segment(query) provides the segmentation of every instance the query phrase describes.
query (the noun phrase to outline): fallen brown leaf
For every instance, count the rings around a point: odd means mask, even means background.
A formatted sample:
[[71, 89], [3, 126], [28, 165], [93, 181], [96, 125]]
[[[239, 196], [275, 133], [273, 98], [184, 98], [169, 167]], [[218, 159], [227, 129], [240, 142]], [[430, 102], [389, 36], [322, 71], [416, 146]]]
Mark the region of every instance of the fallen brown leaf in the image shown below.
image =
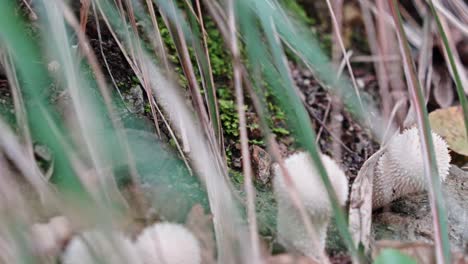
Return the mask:
[[459, 106], [454, 106], [456, 107], [451, 107], [434, 111], [429, 114], [429, 118], [431, 126], [434, 132], [438, 134], [446, 140], [448, 144], [450, 149], [459, 154], [464, 156], [468, 156], [468, 140], [465, 131], [462, 108]]
[[369, 248], [371, 236], [372, 210], [372, 195], [374, 170], [380, 157], [383, 153], [384, 149], [381, 149], [370, 157], [363, 165], [360, 170], [356, 179], [353, 184], [350, 197], [349, 216], [349, 229], [356, 244], [362, 243], [367, 252]]

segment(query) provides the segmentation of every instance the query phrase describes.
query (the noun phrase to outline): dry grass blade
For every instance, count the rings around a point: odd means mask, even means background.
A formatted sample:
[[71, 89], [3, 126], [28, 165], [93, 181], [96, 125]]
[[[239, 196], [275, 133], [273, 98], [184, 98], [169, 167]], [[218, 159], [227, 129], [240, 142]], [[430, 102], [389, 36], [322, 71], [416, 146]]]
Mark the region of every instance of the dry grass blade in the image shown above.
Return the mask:
[[[193, 153], [192, 157], [193, 165], [201, 177], [206, 186], [211, 210], [215, 219], [214, 224], [218, 253], [218, 260], [223, 263], [230, 263], [251, 262], [251, 248], [247, 235], [247, 230], [241, 223], [240, 215], [237, 207], [229, 184], [224, 166], [221, 162], [220, 156], [217, 149], [212, 148], [210, 143], [208, 143], [201, 128], [197, 126], [193, 119], [193, 112], [185, 105], [185, 101], [179, 93], [177, 88], [165, 78], [151, 61], [145, 53], [143, 58], [135, 58], [142, 64], [149, 69], [150, 83], [153, 90], [158, 99], [172, 120], [178, 118], [191, 133], [187, 134], [189, 144], [191, 149], [197, 149], [197, 154]], [[109, 5], [101, 7], [106, 2], [99, 2], [98, 6], [112, 11]], [[175, 127], [179, 129], [181, 128], [176, 122]]]
[[36, 20], [38, 18], [37, 15], [31, 7], [31, 6], [28, 2], [28, 0], [23, 0], [23, 2], [27, 9], [29, 10], [31, 17], [32, 20]]
[[146, 2], [151, 19], [156, 39], [155, 51], [157, 51], [157, 54], [161, 59], [163, 63], [166, 70], [169, 70], [169, 64], [161, 35], [158, 22], [156, 18], [156, 14], [154, 8], [154, 6], [152, 0], [146, 0]]
[[253, 180], [247, 130], [246, 117], [244, 105], [244, 96], [242, 88], [242, 68], [236, 34], [236, 16], [234, 0], [228, 0], [228, 14], [230, 34], [230, 47], [232, 54], [234, 63], [234, 83], [236, 98], [237, 110], [239, 117], [239, 125], [242, 159], [242, 165], [244, 177], [244, 186], [247, 196], [247, 213], [252, 250], [252, 263], [262, 263], [260, 253], [258, 232], [255, 207], [255, 189], [253, 185]]
[[[291, 176], [285, 166], [284, 160], [281, 156], [279, 145], [275, 138], [274, 134], [271, 131], [265, 118], [267, 111], [261, 100], [260, 101], [258, 93], [251, 85], [250, 80], [247, 79], [247, 72], [245, 68], [243, 68], [243, 73], [245, 86], [249, 94], [255, 109], [261, 118], [260, 119], [262, 130], [265, 136], [269, 153], [271, 154], [273, 158], [278, 164], [282, 174], [285, 178], [286, 188], [288, 189], [288, 193], [293, 204], [300, 214], [302, 223], [303, 223], [308, 236], [313, 243], [315, 248], [318, 248], [318, 237], [313, 225], [310, 220], [303, 203], [293, 182]], [[324, 252], [319, 253], [321, 263], [330, 263], [330, 261]]]
[[[468, 35], [468, 27], [453, 14], [437, 0], [434, 0], [432, 1], [434, 6], [440, 13], [446, 17], [449, 22], [466, 35]], [[463, 6], [466, 6], [466, 2], [465, 5]]]
[[[141, 83], [145, 85], [141, 78], [141, 74], [136, 64], [135, 63], [135, 59], [132, 59], [124, 46], [113, 29], [108, 18], [103, 10], [101, 6], [93, 1], [93, 6], [97, 4], [98, 9], [110, 32], [112, 36], [122, 53], [126, 60], [129, 64], [133, 71], [139, 79]], [[154, 105], [156, 110], [167, 128], [171, 136], [175, 143], [177, 149], [190, 173], [192, 171], [185, 154], [180, 145], [179, 140], [176, 136], [173, 129], [155, 101], [154, 98], [149, 98], [150, 102]], [[90, 53], [90, 58], [91, 66], [95, 65], [95, 60], [92, 53]], [[129, 34], [130, 34], [127, 30], [125, 36], [128, 44]], [[133, 43], [129, 43], [129, 48], [133, 47]], [[98, 70], [99, 72], [99, 67], [93, 70]], [[99, 80], [98, 78], [98, 83], [100, 83]], [[99, 74], [96, 76], [100, 76]]]
[[83, 33], [85, 33], [87, 24], [89, 11], [91, 2], [91, 0], [81, 0], [80, 17], [80, 27]]
[[341, 35], [340, 24], [339, 24], [332, 6], [330, 0], [326, 0], [328, 8], [332, 18], [332, 23], [334, 27], [334, 29], [335, 35], [338, 41], [343, 57], [346, 62], [347, 68], [354, 88], [361, 108], [364, 113], [364, 108], [357, 83], [348, 57], [346, 54], [347, 54]]
[[434, 237], [437, 260], [438, 263], [450, 263], [451, 258], [446, 216], [441, 189], [440, 179], [438, 175], [437, 165], [428, 117], [420, 84], [416, 76], [411, 56], [407, 39], [402, 26], [401, 16], [398, 10], [398, 4], [396, 0], [389, 0], [394, 21], [397, 26], [397, 34], [400, 46], [401, 53], [405, 69], [405, 73], [412, 103], [415, 108], [421, 143], [421, 150], [423, 154], [424, 171], [429, 183], [429, 190], [431, 210], [433, 217]]
[[8, 159], [14, 162], [18, 169], [24, 176], [31, 185], [35, 188], [37, 192], [40, 196], [42, 202], [50, 202], [53, 195], [51, 190], [48, 185], [48, 184], [42, 176], [34, 160], [31, 160], [31, 156], [27, 155], [23, 147], [19, 142], [13, 132], [4, 121], [0, 118], [0, 131], [2, 136], [0, 138], [0, 147], [3, 151]]
[[381, 98], [389, 98], [382, 101], [381, 109], [383, 118], [388, 118], [390, 110], [392, 104], [392, 100], [390, 96], [388, 82], [386, 76], [386, 70], [385, 68], [386, 58], [382, 56], [382, 53], [377, 40], [377, 35], [375, 26], [374, 21], [368, 6], [364, 4], [365, 3], [361, 0], [359, 2], [362, 13], [364, 25], [365, 25], [366, 34], [370, 49], [373, 55], [378, 56], [380, 59], [373, 61], [375, 70], [377, 75], [377, 79], [379, 87], [379, 93]]
[[[199, 63], [199, 68], [203, 74], [202, 83], [206, 91], [205, 95], [212, 124], [222, 153], [225, 153], [224, 144], [223, 134], [220, 117], [218, 103], [217, 105], [216, 87], [214, 81], [213, 73], [209, 51], [207, 39], [207, 33], [205, 29], [200, 0], [196, 0], [196, 7], [198, 19], [201, 29], [201, 34], [203, 49], [203, 56], [197, 55], [202, 52], [196, 52]], [[203, 58], [205, 61], [206, 67], [203, 67]]]
[[29, 128], [27, 117], [26, 110], [24, 106], [24, 100], [19, 88], [19, 84], [16, 72], [11, 55], [12, 54], [4, 54], [2, 57], [2, 53], [0, 50], [0, 56], [1, 56], [0, 62], [3, 62], [6, 74], [10, 84], [10, 89], [12, 93], [14, 104], [16, 121], [18, 125], [19, 129], [20, 138], [25, 145], [27, 153], [33, 161], [34, 154], [33, 145], [31, 135]]
[[450, 34], [447, 28], [446, 24], [444, 20], [440, 19], [434, 6], [431, 0], [428, 0], [429, 5], [433, 15], [437, 24], [438, 30], [442, 38], [444, 46], [444, 54], [448, 59], [450, 66], [449, 70], [453, 76], [456, 86], [457, 93], [463, 110], [464, 115], [465, 131], [468, 138], [468, 103], [465, 94], [467, 93], [468, 89], [466, 86], [467, 81], [466, 76], [463, 71], [460, 75], [459, 69], [463, 69], [461, 62], [460, 62], [458, 54], [454, 44], [449, 35]]
[[[70, 48], [70, 41], [65, 26], [65, 16], [67, 9], [62, 2], [58, 2], [42, 1], [43, 6], [39, 6], [42, 15], [41, 20], [44, 26], [44, 36], [48, 36], [50, 41], [47, 47], [52, 55], [54, 59], [58, 60], [63, 70], [57, 74], [63, 79], [71, 99], [70, 112], [66, 123], [72, 131], [72, 136], [76, 143], [82, 147], [81, 150], [88, 155], [91, 166], [95, 171], [98, 185], [92, 193], [97, 200], [101, 202], [108, 202], [115, 199], [125, 204], [117, 187], [113, 173], [103, 173], [103, 168], [106, 168], [105, 162], [107, 155], [106, 150], [100, 148], [95, 136], [99, 130], [104, 128], [103, 123], [103, 119], [95, 113], [100, 113], [100, 108], [98, 103], [86, 93], [82, 91], [91, 88], [86, 82], [76, 63], [77, 59], [73, 54]], [[111, 115], [114, 116], [110, 96], [102, 74], [95, 79], [101, 79], [101, 92]], [[81, 34], [80, 42], [84, 53], [89, 57], [88, 41]], [[49, 36], [50, 31], [55, 33]], [[98, 76], [101, 71], [96, 71]], [[116, 119], [112, 124], [116, 124]], [[77, 22], [74, 26], [78, 26]]]

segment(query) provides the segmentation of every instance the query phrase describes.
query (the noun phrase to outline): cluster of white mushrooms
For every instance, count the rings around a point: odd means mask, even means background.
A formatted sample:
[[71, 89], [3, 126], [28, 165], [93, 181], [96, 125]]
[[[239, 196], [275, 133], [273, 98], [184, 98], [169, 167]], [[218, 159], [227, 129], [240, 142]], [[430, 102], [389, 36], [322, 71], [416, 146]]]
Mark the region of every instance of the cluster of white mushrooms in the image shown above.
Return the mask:
[[66, 242], [72, 235], [72, 229], [68, 221], [65, 217], [54, 217], [47, 223], [33, 225], [32, 230], [33, 243], [35, 247], [36, 254], [42, 257], [51, 257], [60, 255], [61, 250], [64, 244], [67, 244], [63, 253], [60, 257], [62, 264], [92, 264], [96, 263], [149, 264], [201, 264], [201, 251], [199, 243], [196, 237], [186, 228], [182, 225], [168, 222], [156, 223], [144, 229], [134, 242], [121, 232], [111, 229], [107, 230], [103, 229], [86, 231], [80, 234], [76, 235], [67, 243]]
[[[319, 241], [318, 248], [313, 248], [314, 244], [307, 232], [299, 213], [291, 201], [290, 191], [285, 183], [283, 174], [278, 165], [274, 168], [274, 192], [278, 204], [277, 227], [279, 242], [291, 251], [300, 253], [308, 257], [319, 258], [320, 252], [324, 252], [328, 224], [332, 213], [332, 208], [325, 188], [319, 173], [315, 168], [314, 164], [308, 153], [301, 152], [293, 155], [284, 160], [285, 167], [290, 175], [293, 183], [314, 227]], [[417, 128], [406, 129], [403, 133], [394, 136], [390, 141], [385, 152], [379, 159], [374, 175], [372, 200], [374, 209], [384, 206], [399, 198], [408, 194], [421, 192], [427, 190], [427, 181], [424, 174], [422, 151]], [[339, 202], [342, 206], [346, 203], [348, 195], [348, 181], [344, 173], [332, 159], [322, 154], [321, 159]], [[446, 142], [438, 135], [432, 133], [439, 175], [442, 181], [446, 179], [450, 165], [450, 157]]]
[[[31, 231], [36, 253], [42, 256], [59, 255], [63, 246], [67, 244], [61, 258], [61, 264], [116, 263], [155, 264], [163, 263], [170, 264], [200, 264], [202, 254], [199, 241], [188, 229], [181, 225], [167, 222], [153, 224], [143, 230], [134, 242], [119, 231], [111, 230], [91, 230], [75, 236], [67, 243], [66, 242], [72, 235], [70, 224], [65, 217], [54, 217], [47, 223], [33, 225]], [[274, 166], [274, 193], [278, 204], [277, 229], [279, 242], [292, 252], [297, 252], [311, 258], [318, 258], [324, 252], [328, 225], [332, 212], [332, 207], [324, 184], [309, 154], [301, 151], [285, 159], [284, 165], [290, 176], [294, 187], [315, 229], [315, 234], [319, 244], [314, 243], [305, 228], [300, 215], [290, 197], [291, 191], [279, 166]], [[408, 194], [427, 190], [427, 183], [424, 173], [422, 153], [417, 129], [413, 127], [393, 137], [378, 162], [375, 172], [373, 186], [373, 209], [378, 208]], [[342, 169], [328, 156], [321, 154], [320, 156], [340, 205], [344, 206], [348, 198], [348, 180]], [[446, 179], [451, 164], [446, 142], [439, 136], [433, 133], [433, 139], [436, 155], [438, 171], [442, 181]], [[0, 239], [0, 249], [5, 248], [4, 243]]]
[[62, 257], [63, 264], [120, 263], [151, 264], [167, 263], [166, 264], [201, 264], [201, 253], [199, 243], [193, 234], [183, 226], [179, 224], [165, 222], [155, 224], [144, 229], [134, 243], [127, 238], [122, 234], [114, 232], [107, 233], [100, 231], [91, 231], [83, 234], [82, 236], [76, 237], [71, 241]]

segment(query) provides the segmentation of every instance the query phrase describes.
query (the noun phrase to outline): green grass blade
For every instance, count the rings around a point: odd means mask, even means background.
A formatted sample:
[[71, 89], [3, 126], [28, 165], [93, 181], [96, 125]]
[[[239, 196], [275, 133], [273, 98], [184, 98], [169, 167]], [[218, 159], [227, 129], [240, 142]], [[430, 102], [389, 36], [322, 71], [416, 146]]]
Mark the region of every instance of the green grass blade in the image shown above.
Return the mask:
[[[220, 145], [221, 149], [223, 149], [222, 130], [216, 96], [216, 89], [212, 73], [210, 58], [208, 52], [205, 34], [204, 31], [199, 29], [199, 27], [205, 28], [199, 23], [202, 23], [196, 15], [189, 11], [187, 14], [189, 22], [193, 35], [193, 42], [194, 54], [197, 60], [202, 85], [206, 94], [206, 101], [208, 106], [208, 110], [214, 131]], [[185, 2], [188, 6], [191, 3]], [[190, 9], [193, 9], [193, 6], [189, 6]]]
[[429, 183], [429, 191], [431, 208], [434, 226], [434, 237], [437, 263], [450, 263], [451, 256], [450, 250], [447, 221], [446, 212], [444, 205], [444, 201], [441, 190], [441, 182], [438, 174], [437, 163], [434, 150], [434, 145], [426, 107], [425, 106], [424, 96], [420, 84], [416, 75], [407, 39], [403, 29], [402, 20], [398, 7], [398, 2], [395, 0], [388, 0], [391, 7], [392, 13], [396, 26], [396, 30], [400, 46], [401, 54], [405, 69], [405, 73], [412, 103], [415, 108], [421, 143], [425, 174]]
[[[257, 61], [264, 73], [267, 81], [270, 85], [277, 100], [286, 114], [288, 123], [297, 142], [310, 153], [319, 171], [330, 198], [338, 228], [351, 254], [357, 259], [359, 254], [355, 247], [350, 234], [347, 228], [347, 223], [343, 212], [337, 201], [336, 195], [332, 187], [324, 167], [321, 162], [315, 141], [315, 134], [310, 124], [310, 119], [307, 112], [304, 108], [301, 101], [296, 93], [294, 85], [289, 74], [289, 70], [286, 63], [286, 58], [276, 31], [276, 26], [283, 23], [288, 23], [279, 16], [275, 16], [275, 10], [281, 7], [278, 5], [272, 7], [271, 2], [261, 1], [246, 1], [244, 8], [240, 8], [238, 15], [244, 23], [244, 31], [245, 36], [255, 37], [254, 42], [248, 42], [245, 46], [247, 50], [254, 48], [255, 52], [250, 52], [250, 62]], [[262, 38], [254, 35], [260, 35], [260, 31], [255, 31], [256, 23], [256, 18], [247, 19], [247, 8], [254, 10], [262, 10], [255, 13], [261, 25], [261, 28], [265, 35], [268, 46], [261, 47], [262, 41], [258, 41]], [[262, 50], [270, 50], [271, 54], [265, 54], [264, 52], [256, 53]], [[320, 49], [312, 51], [322, 54]], [[328, 63], [324, 56], [323, 62]], [[267, 59], [271, 57], [271, 61]]]
[[62, 191], [67, 191], [78, 194], [85, 194], [80, 182], [76, 176], [72, 168], [64, 147], [62, 143], [67, 141], [63, 135], [63, 131], [54, 112], [49, 109], [47, 101], [48, 90], [52, 82], [45, 67], [38, 46], [34, 44], [38, 41], [32, 38], [28, 33], [26, 24], [16, 11], [13, 2], [6, 0], [0, 0], [0, 29], [0, 41], [7, 49], [11, 51], [13, 60], [18, 70], [19, 80], [24, 98], [32, 133], [36, 136], [38, 141], [50, 147], [56, 157], [55, 164], [55, 174], [60, 176], [53, 179]]
[[456, 88], [460, 103], [462, 107], [463, 111], [465, 128], [465, 132], [468, 139], [468, 105], [466, 96], [464, 91], [462, 82], [459, 74], [459, 70], [456, 65], [455, 60], [451, 48], [449, 44], [448, 39], [441, 22], [432, 0], [427, 0], [434, 18], [435, 18], [438, 29], [443, 41], [445, 50], [449, 59], [450, 66], [452, 70], [454, 79], [455, 80]]

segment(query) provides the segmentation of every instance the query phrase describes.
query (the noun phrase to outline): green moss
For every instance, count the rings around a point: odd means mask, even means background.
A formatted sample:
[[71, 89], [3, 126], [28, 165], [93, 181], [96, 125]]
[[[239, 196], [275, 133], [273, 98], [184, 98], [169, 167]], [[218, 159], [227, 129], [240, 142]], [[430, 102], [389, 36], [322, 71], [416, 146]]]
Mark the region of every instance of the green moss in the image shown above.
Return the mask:
[[308, 25], [315, 25], [316, 21], [312, 18], [308, 16], [306, 12], [302, 6], [298, 4], [296, 0], [281, 0], [280, 2], [286, 10], [290, 13], [296, 18], [303, 22], [304, 22]]

